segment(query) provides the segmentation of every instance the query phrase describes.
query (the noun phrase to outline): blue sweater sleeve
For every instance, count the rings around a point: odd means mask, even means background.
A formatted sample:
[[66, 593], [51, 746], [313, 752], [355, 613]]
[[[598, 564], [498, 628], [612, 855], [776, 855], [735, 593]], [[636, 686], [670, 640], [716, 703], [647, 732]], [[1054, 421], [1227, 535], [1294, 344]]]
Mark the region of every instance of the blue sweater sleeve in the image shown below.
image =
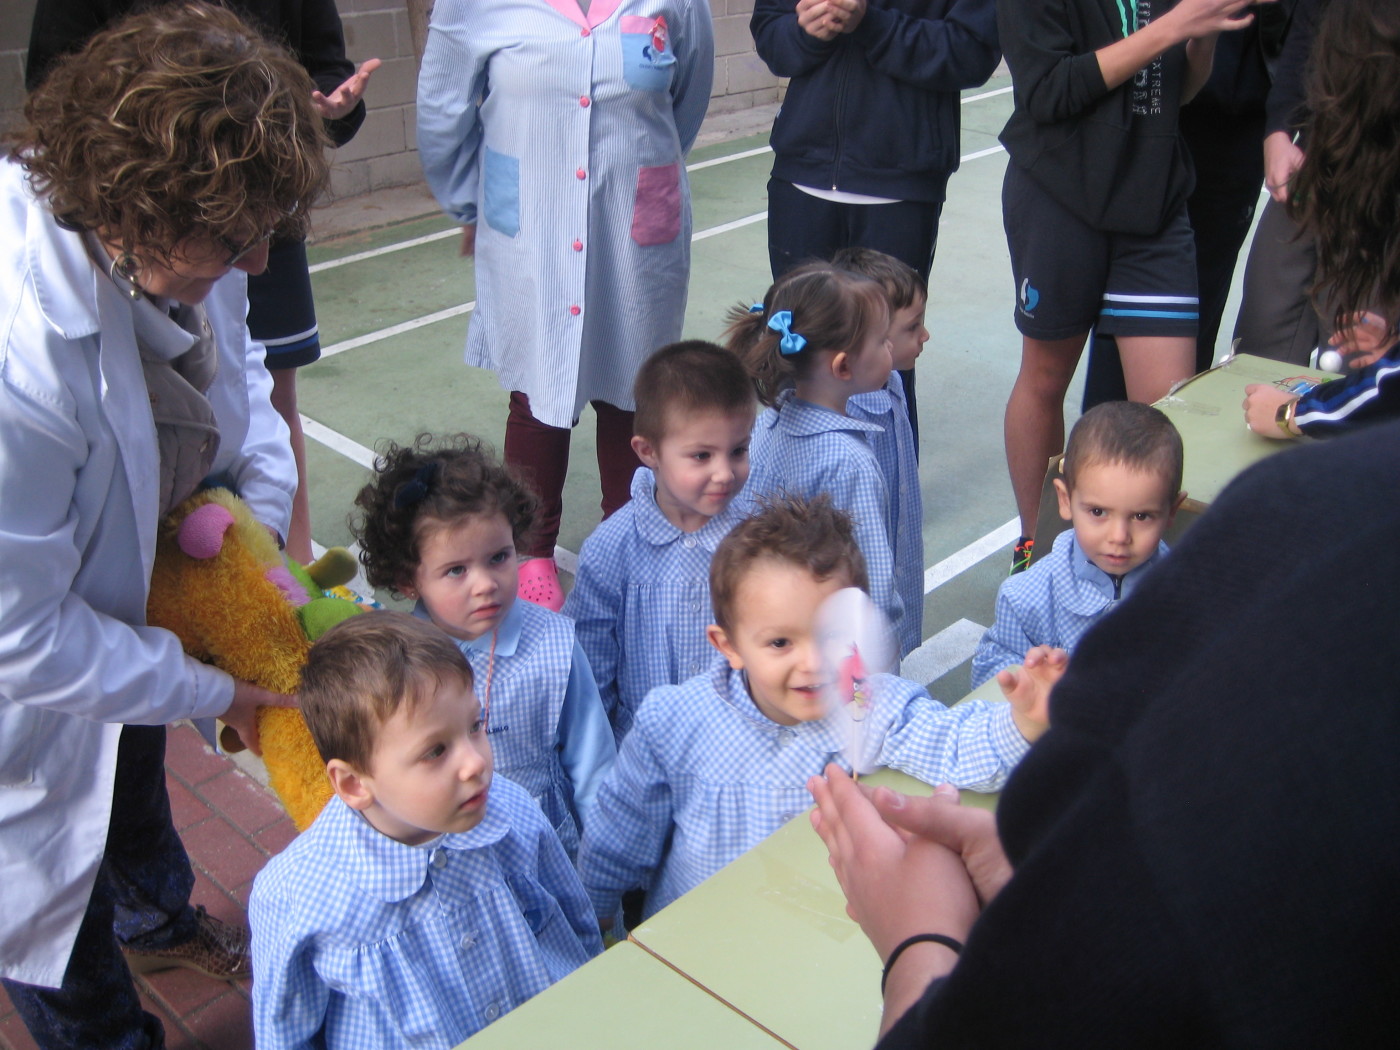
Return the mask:
[[835, 50], [837, 41], [821, 41], [807, 33], [799, 26], [795, 10], [795, 0], [756, 0], [750, 26], [757, 53], [775, 76], [796, 77], [808, 73], [822, 65]]
[[862, 48], [871, 67], [897, 80], [932, 91], [955, 91], [984, 84], [994, 71], [1000, 59], [997, 33], [995, 0], [955, 0], [941, 18], [922, 17], [871, 4], [850, 39]]
[[1300, 397], [1295, 413], [1295, 423], [1304, 434], [1313, 437], [1331, 437], [1346, 432], [1361, 424], [1400, 417], [1400, 342], [1388, 350], [1385, 356], [1351, 375], [1322, 384]]

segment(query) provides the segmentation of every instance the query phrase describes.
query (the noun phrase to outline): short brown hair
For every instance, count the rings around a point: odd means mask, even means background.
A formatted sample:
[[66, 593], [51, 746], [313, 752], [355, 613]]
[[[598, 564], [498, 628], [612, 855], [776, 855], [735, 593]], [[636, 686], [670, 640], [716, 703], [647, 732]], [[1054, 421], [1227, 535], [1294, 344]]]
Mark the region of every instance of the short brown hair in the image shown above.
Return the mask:
[[449, 682], [471, 688], [474, 680], [469, 663], [454, 641], [432, 624], [405, 613], [380, 611], [350, 617], [331, 628], [312, 646], [300, 678], [300, 707], [323, 761], [340, 759], [362, 773], [369, 770], [378, 729], [402, 708], [411, 714], [418, 704]]
[[500, 512], [510, 525], [517, 551], [526, 545], [532, 533], [539, 502], [534, 492], [497, 460], [480, 440], [462, 432], [439, 440], [423, 432], [407, 447], [390, 442], [384, 454], [376, 459], [376, 479], [362, 488], [353, 501], [364, 513], [350, 525], [361, 546], [360, 558], [370, 585], [398, 591], [411, 580], [420, 562], [422, 540], [437, 528], [454, 525], [466, 517]]
[[669, 420], [682, 413], [707, 412], [734, 414], [756, 411], [755, 390], [743, 366], [733, 354], [716, 344], [700, 340], [689, 340], [667, 345], [656, 351], [643, 363], [634, 382], [635, 416], [633, 433], [656, 445], [664, 438]]
[[1174, 500], [1181, 489], [1184, 457], [1180, 434], [1167, 416], [1152, 406], [1130, 401], [1114, 401], [1097, 405], [1081, 417], [1070, 432], [1062, 467], [1066, 485], [1072, 492], [1080, 471], [1093, 464], [1120, 464], [1134, 470], [1159, 475], [1168, 486], [1168, 500]]
[[820, 582], [844, 573], [852, 585], [868, 591], [867, 569], [849, 515], [835, 508], [826, 494], [810, 500], [784, 497], [764, 500], [758, 512], [734, 527], [719, 544], [710, 566], [710, 584], [715, 622], [727, 631], [732, 628], [734, 607], [739, 587], [755, 563], [766, 559], [805, 568]]
[[927, 299], [927, 289], [918, 272], [901, 260], [878, 250], [862, 247], [847, 247], [837, 252], [832, 261], [835, 266], [877, 281], [883, 288], [889, 301], [892, 312], [904, 309], [919, 301]]
[[62, 225], [96, 232], [136, 256], [147, 254], [168, 260], [177, 243], [202, 233], [240, 245], [268, 233], [300, 238], [308, 230], [310, 209], [328, 179], [327, 134], [310, 98], [315, 86], [297, 60], [226, 10], [206, 4], [164, 5], [133, 14], [94, 36], [82, 50], [61, 59], [25, 101], [25, 124], [8, 138], [35, 188]]

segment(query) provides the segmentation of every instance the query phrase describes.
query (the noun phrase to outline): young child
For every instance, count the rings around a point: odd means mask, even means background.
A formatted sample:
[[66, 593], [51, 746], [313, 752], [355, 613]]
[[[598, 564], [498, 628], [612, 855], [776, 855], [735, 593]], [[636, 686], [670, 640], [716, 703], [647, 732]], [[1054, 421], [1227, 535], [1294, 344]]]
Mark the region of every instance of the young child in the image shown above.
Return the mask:
[[554, 826], [571, 858], [576, 853], [580, 826], [588, 821], [600, 782], [615, 760], [615, 744], [591, 669], [567, 618], [517, 597], [518, 552], [527, 541], [538, 505], [535, 495], [490, 456], [477, 439], [462, 434], [435, 446], [429, 435], [420, 435], [411, 447], [390, 446], [373, 481], [355, 497], [363, 516], [355, 528], [368, 581], [416, 601], [415, 615], [428, 619], [458, 643], [480, 682], [498, 771], [526, 788]]
[[634, 473], [631, 500], [599, 526], [581, 547], [576, 584], [565, 602], [564, 613], [573, 618], [619, 743], [630, 727], [636, 707], [654, 687], [681, 682], [702, 670], [712, 654], [704, 633], [710, 620], [709, 564], [717, 544], [744, 514], [736, 499], [749, 477], [749, 442], [756, 412], [754, 388], [740, 362], [723, 348], [701, 341], [686, 341], [658, 349], [640, 369], [634, 388], [637, 407], [633, 448], [645, 466]]
[[1168, 549], [1162, 539], [1182, 501], [1183, 448], [1180, 436], [1169, 419], [1157, 409], [1135, 402], [1106, 402], [1091, 409], [1072, 428], [1062, 464], [1063, 478], [1054, 479], [1061, 517], [1073, 525], [1057, 537], [1051, 551], [1037, 558], [1026, 572], [1008, 577], [998, 591], [994, 625], [986, 632], [974, 657], [972, 677], [974, 688], [1006, 668], [1020, 663], [1029, 647], [1044, 645], [1071, 651], [1091, 625], [1123, 599]]
[[870, 578], [872, 598], [894, 626], [898, 638], [905, 641], [904, 604], [894, 583], [900, 559], [922, 560], [921, 553], [896, 550], [888, 483], [869, 441], [882, 430], [877, 424], [849, 416], [846, 405], [850, 397], [882, 389], [890, 377], [889, 308], [879, 283], [825, 263], [813, 263], [788, 272], [771, 287], [761, 305], [731, 310], [726, 336], [730, 348], [746, 366], [766, 407], [755, 425], [750, 451], [752, 496], [815, 497], [824, 493], [851, 517]]
[[900, 373], [912, 370], [930, 335], [924, 324], [927, 298], [925, 285], [915, 270], [897, 258], [869, 248], [854, 247], [841, 250], [833, 257], [833, 265], [877, 281], [886, 294], [890, 317], [888, 337], [894, 369], [882, 389], [853, 396], [846, 406], [850, 417], [879, 425], [880, 433], [867, 435], [884, 474], [890, 497], [890, 525], [896, 551], [895, 586], [905, 609], [898, 636], [901, 653], [908, 653], [922, 644], [923, 582], [923, 508], [918, 465], [919, 450]]
[[[707, 632], [721, 656], [700, 676], [652, 691], [640, 707], [613, 772], [602, 787], [596, 818], [586, 827], [578, 865], [598, 917], [607, 924], [623, 892], [646, 886], [645, 917], [667, 905], [807, 808], [806, 779], [841, 757], [844, 713], [827, 717], [823, 691], [828, 684], [815, 634], [817, 608], [842, 587], [866, 587], [866, 571], [849, 518], [824, 499], [774, 501], [735, 527], [721, 543], [710, 568], [715, 621]], [[1049, 660], [1010, 686], [1015, 703], [972, 701], [947, 709], [914, 683], [889, 675], [872, 675], [871, 687], [879, 699], [867, 718], [867, 733], [881, 742], [876, 760], [934, 784], [947, 781], [979, 791], [996, 790], [1044, 726], [1045, 699], [1059, 668]]]
[[553, 830], [526, 791], [505, 779], [493, 779], [487, 712], [474, 695], [472, 670], [453, 642], [429, 624], [402, 613], [378, 612], [350, 618], [326, 633], [310, 652], [300, 691], [301, 706], [336, 793], [312, 826], [269, 862], [255, 880], [249, 907], [253, 935], [255, 1035], [259, 1050], [311, 1046], [342, 1048], [405, 1046], [450, 1048], [564, 976], [602, 949], [580, 882]]

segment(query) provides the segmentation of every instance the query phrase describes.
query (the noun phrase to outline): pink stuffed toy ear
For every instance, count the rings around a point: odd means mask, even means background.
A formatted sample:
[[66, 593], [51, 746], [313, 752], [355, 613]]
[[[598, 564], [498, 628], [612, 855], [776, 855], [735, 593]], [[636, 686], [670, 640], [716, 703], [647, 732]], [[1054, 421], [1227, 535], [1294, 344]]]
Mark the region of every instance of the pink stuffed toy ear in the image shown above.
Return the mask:
[[218, 555], [222, 548], [224, 534], [236, 522], [231, 512], [223, 506], [211, 503], [198, 508], [189, 514], [181, 524], [177, 536], [177, 544], [184, 553], [195, 559], [208, 560]]

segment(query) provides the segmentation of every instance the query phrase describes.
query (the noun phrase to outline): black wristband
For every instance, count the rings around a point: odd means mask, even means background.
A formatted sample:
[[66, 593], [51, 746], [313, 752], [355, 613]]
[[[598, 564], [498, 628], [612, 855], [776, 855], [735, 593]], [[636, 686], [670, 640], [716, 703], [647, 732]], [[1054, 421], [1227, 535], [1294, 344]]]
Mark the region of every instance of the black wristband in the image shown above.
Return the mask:
[[881, 993], [883, 997], [890, 973], [894, 965], [904, 951], [916, 944], [926, 942], [937, 943], [950, 949], [956, 954], [960, 954], [963, 947], [962, 943], [951, 937], [945, 935], [933, 933], [921, 933], [907, 938], [898, 944], [890, 954], [884, 964], [881, 981]]

